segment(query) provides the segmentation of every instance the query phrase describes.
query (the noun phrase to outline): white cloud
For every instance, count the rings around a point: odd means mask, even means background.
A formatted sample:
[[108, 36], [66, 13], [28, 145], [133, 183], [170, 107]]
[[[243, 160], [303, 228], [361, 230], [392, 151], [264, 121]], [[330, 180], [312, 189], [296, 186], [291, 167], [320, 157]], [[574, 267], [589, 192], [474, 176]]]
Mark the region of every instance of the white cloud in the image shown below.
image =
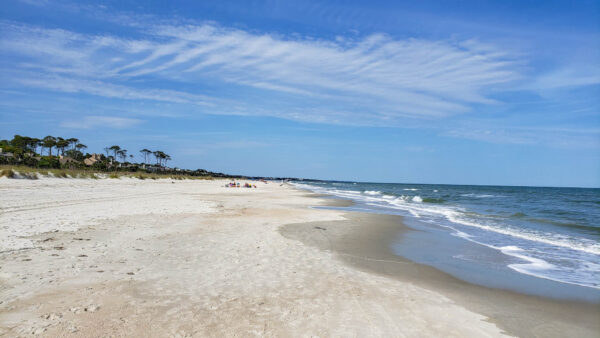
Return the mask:
[[85, 93], [104, 97], [131, 100], [148, 100], [169, 102], [176, 103], [189, 103], [199, 105], [212, 105], [206, 96], [172, 90], [148, 88], [150, 89], [141, 89], [128, 86], [113, 84], [104, 81], [86, 80], [69, 78], [62, 76], [40, 76], [36, 77], [16, 78], [12, 81], [14, 81], [30, 87], [44, 88], [67, 93]]
[[482, 127], [462, 128], [451, 129], [444, 132], [440, 135], [444, 136], [501, 144], [526, 145], [541, 145], [567, 149], [596, 149], [600, 148], [600, 130], [593, 128], [589, 129], [581, 128], [559, 128], [528, 126], [509, 126], [505, 127], [486, 128]]
[[131, 127], [142, 123], [142, 120], [130, 118], [117, 117], [105, 116], [87, 116], [82, 119], [63, 121], [60, 127], [77, 129], [106, 128], [111, 128], [122, 129]]
[[600, 84], [600, 64], [591, 67], [573, 66], [567, 67], [544, 74], [536, 79], [530, 86], [532, 90], [543, 90], [556, 89], [568, 87], [574, 87]]
[[459, 129], [446, 131], [442, 135], [451, 137], [468, 139], [494, 143], [501, 143], [522, 145], [523, 144], [533, 144], [537, 143], [537, 139], [530, 134], [526, 133], [520, 133], [508, 132], [503, 129], [498, 128], [494, 129]]
[[[494, 47], [473, 41], [434, 41], [418, 39], [397, 40], [383, 34], [376, 34], [359, 39], [353, 37], [331, 40], [286, 37], [225, 28], [211, 24], [189, 25], [170, 25], [140, 28], [137, 39], [105, 35], [87, 35], [60, 29], [47, 29], [4, 22], [1, 27], [0, 50], [14, 60], [13, 70], [37, 74], [18, 78], [22, 85], [70, 93], [81, 92], [111, 98], [164, 101], [178, 103], [208, 105], [219, 101], [219, 109], [208, 109], [205, 113], [220, 113], [239, 110], [235, 106], [245, 106], [245, 113], [303, 120], [310, 119], [325, 123], [352, 123], [396, 124], [406, 117], [421, 117], [434, 118], [469, 111], [471, 103], [495, 103], [487, 95], [498, 87], [518, 79], [517, 63]], [[250, 87], [260, 92], [260, 102], [238, 95], [239, 87]], [[286, 96], [284, 107], [273, 108], [275, 97]], [[208, 89], [212, 93], [213, 99], [203, 92]]]

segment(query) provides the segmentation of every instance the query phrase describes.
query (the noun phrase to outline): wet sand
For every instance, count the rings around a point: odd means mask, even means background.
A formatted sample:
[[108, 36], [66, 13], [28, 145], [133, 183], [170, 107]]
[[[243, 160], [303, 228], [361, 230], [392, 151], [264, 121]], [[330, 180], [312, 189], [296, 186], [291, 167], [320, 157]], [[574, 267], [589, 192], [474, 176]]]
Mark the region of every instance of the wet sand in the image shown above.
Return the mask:
[[343, 215], [347, 220], [291, 224], [281, 227], [280, 231], [284, 236], [335, 254], [345, 263], [358, 269], [417, 285], [439, 292], [467, 309], [484, 315], [508, 334], [523, 337], [597, 337], [600, 333], [600, 307], [596, 304], [558, 300], [521, 294], [514, 292], [484, 287], [465, 282], [429, 266], [415, 263], [394, 254], [391, 247], [397, 237], [406, 231], [416, 231], [403, 225], [401, 216], [349, 212]]
[[316, 199], [315, 203], [319, 204], [320, 206], [331, 207], [350, 207], [356, 204], [351, 200], [336, 197], [324, 194], [308, 193], [303, 196]]

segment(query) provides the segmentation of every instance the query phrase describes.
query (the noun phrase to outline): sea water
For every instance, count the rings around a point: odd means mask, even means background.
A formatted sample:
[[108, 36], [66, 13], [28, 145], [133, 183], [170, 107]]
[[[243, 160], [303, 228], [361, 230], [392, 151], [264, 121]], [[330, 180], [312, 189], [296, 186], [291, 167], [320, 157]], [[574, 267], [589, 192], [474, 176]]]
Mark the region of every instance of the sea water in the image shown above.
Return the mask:
[[[353, 209], [369, 212], [398, 214], [404, 216], [409, 225], [426, 226], [434, 232], [443, 233], [453, 237], [455, 241], [466, 241], [494, 252], [508, 259], [499, 260], [491, 255], [479, 255], [474, 260], [479, 265], [492, 266], [500, 261], [513, 272], [552, 281], [600, 290], [600, 189], [496, 186], [439, 185], [429, 184], [398, 184], [342, 182], [302, 181], [294, 183], [297, 187], [353, 200], [356, 204]], [[445, 261], [451, 266], [451, 260], [464, 260], [465, 256], [458, 252], [449, 257], [430, 258], [429, 261]]]

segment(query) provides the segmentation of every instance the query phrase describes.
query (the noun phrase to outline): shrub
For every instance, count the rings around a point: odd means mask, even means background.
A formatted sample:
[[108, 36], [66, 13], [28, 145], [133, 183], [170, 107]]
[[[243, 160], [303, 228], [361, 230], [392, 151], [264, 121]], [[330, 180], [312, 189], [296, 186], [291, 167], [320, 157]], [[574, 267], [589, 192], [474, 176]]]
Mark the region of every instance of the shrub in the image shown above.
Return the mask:
[[39, 166], [39, 162], [36, 158], [32, 157], [25, 157], [23, 160], [23, 164], [30, 167], [37, 167]]
[[38, 163], [39, 167], [42, 168], [60, 168], [60, 164], [58, 160], [57, 159], [53, 157], [45, 156], [46, 157], [42, 157]]

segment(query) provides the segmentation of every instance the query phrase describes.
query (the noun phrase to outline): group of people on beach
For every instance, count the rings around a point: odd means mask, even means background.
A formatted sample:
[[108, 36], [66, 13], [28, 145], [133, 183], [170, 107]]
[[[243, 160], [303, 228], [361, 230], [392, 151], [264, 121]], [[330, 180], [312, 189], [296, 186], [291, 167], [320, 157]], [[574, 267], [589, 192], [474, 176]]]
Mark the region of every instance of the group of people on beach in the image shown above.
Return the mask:
[[230, 183], [225, 185], [225, 187], [238, 188], [242, 187], [245, 188], [256, 188], [258, 187], [254, 184], [252, 184], [252, 185], [246, 182], [245, 182], [243, 186], [238, 182], [236, 184], [235, 180], [234, 182], [230, 182]]

